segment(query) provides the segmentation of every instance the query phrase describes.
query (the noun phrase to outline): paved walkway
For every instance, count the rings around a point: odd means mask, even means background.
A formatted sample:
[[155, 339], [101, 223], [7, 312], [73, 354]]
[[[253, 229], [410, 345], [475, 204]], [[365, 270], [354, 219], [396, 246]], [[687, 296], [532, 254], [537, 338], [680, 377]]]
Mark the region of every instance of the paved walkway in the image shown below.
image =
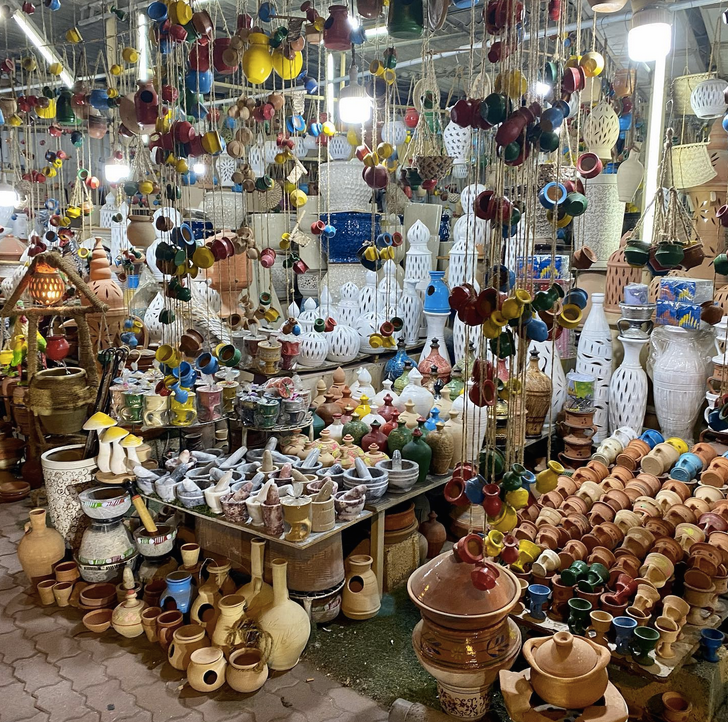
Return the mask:
[[91, 634], [81, 623], [82, 611], [74, 609], [43, 608], [30, 590], [16, 555], [16, 547], [22, 535], [30, 504], [26, 501], [0, 506], [0, 722], [117, 722], [123, 720], [138, 722], [163, 722], [184, 718], [185, 722], [220, 722], [233, 718], [239, 722], [323, 722], [330, 720], [349, 722], [384, 722], [388, 714], [371, 700], [331, 680], [311, 666], [301, 663], [292, 670], [269, 679], [263, 689], [253, 695], [241, 695], [225, 687], [211, 695], [200, 694], [185, 685], [185, 676], [168, 665], [160, 647], [147, 641], [145, 635], [133, 640], [124, 639], [111, 630], [102, 635]]

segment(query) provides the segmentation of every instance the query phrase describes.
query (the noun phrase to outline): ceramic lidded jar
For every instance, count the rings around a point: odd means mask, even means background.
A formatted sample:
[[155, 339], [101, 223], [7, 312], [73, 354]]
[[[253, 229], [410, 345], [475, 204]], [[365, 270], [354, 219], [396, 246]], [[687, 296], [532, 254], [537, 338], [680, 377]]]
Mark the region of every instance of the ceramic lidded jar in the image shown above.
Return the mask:
[[523, 654], [531, 668], [531, 684], [534, 690], [545, 702], [568, 709], [581, 709], [591, 706], [603, 696], [608, 684], [608, 674], [606, 668], [611, 658], [610, 650], [585, 638], [574, 636], [566, 631], [557, 633], [551, 637], [527, 640], [523, 648]]

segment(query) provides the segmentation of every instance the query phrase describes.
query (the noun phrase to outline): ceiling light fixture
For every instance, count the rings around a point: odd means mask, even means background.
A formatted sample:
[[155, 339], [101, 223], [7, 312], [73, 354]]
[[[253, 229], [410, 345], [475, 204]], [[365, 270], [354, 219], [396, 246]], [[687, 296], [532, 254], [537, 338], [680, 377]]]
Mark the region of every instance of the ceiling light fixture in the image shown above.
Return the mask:
[[367, 94], [365, 89], [358, 81], [358, 75], [355, 63], [353, 61], [349, 75], [349, 84], [341, 90], [339, 100], [339, 117], [342, 123], [349, 124], [357, 124], [361, 125], [366, 123], [370, 120], [372, 112], [372, 100]]
[[633, 2], [635, 12], [632, 19], [632, 26], [628, 35], [628, 53], [631, 60], [635, 62], [653, 62], [661, 58], [665, 58], [672, 48], [672, 15], [662, 2]]
[[46, 39], [40, 34], [33, 23], [26, 19], [21, 10], [17, 10], [12, 17], [22, 30], [30, 42], [38, 51], [49, 66], [55, 63], [59, 63], [64, 68], [59, 76], [66, 87], [72, 88], [74, 84], [74, 79], [63, 64], [61, 59], [55, 52], [51, 50]]
[[130, 166], [125, 162], [122, 151], [116, 151], [107, 159], [104, 169], [106, 180], [112, 184], [116, 184], [128, 178], [130, 174]]

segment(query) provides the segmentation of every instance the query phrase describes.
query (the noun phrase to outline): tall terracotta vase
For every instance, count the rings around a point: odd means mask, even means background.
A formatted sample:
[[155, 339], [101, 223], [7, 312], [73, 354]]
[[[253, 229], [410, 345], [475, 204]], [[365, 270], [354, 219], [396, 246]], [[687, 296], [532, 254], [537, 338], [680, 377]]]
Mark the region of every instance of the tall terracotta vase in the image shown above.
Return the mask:
[[282, 559], [275, 559], [271, 562], [273, 579], [273, 602], [261, 612], [257, 620], [260, 628], [271, 636], [272, 642], [268, 666], [273, 670], [288, 670], [296, 665], [310, 635], [310, 620], [303, 607], [290, 599], [287, 586], [287, 562]]
[[[87, 316], [92, 339], [95, 348], [107, 348], [115, 345], [115, 339], [121, 332], [127, 313], [121, 286], [113, 280], [110, 264], [102, 244], [102, 239], [97, 237], [91, 257], [89, 280], [88, 285], [101, 302], [109, 305], [109, 310], [104, 314], [93, 313]], [[80, 294], [81, 303], [85, 306], [91, 306], [90, 302], [84, 295]]]
[[526, 371], [525, 382], [526, 426], [526, 437], [537, 437], [541, 435], [544, 423], [551, 404], [552, 392], [552, 386], [550, 378], [539, 369], [539, 352], [534, 348], [530, 353], [530, 360]]
[[46, 525], [46, 511], [42, 509], [33, 509], [29, 514], [30, 521], [26, 532], [20, 541], [17, 552], [19, 560], [28, 580], [35, 586], [41, 581], [54, 578], [53, 565], [63, 559], [65, 554], [65, 546], [63, 538], [60, 533]]

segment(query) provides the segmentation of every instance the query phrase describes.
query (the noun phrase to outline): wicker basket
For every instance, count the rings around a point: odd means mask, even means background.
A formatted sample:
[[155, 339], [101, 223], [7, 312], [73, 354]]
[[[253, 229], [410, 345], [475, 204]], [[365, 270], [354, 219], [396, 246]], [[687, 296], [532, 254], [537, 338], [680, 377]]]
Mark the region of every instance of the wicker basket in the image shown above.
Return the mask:
[[707, 145], [702, 143], [675, 146], [671, 148], [672, 155], [673, 179], [666, 178], [666, 183], [680, 189], [691, 188], [709, 182], [718, 175], [713, 167]]
[[424, 156], [420, 155], [415, 157], [415, 163], [419, 174], [423, 181], [429, 180], [440, 179], [449, 174], [453, 164], [453, 160], [450, 156], [444, 155], [436, 155]]
[[675, 116], [688, 115], [694, 115], [690, 102], [691, 93], [699, 83], [714, 77], [714, 73], [701, 73], [699, 74], [685, 75], [677, 77], [673, 80], [672, 86], [673, 104], [673, 111]]

